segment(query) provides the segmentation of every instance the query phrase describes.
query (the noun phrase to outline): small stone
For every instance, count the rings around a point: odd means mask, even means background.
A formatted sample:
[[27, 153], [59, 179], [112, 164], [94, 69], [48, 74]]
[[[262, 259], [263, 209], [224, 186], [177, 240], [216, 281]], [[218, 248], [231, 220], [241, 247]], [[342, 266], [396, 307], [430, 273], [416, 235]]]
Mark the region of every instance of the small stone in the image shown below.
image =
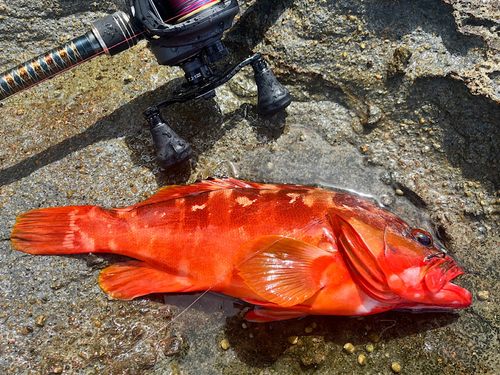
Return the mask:
[[404, 194], [404, 192], [400, 189], [396, 189], [395, 193], [400, 196], [403, 196]]
[[182, 350], [183, 341], [182, 337], [170, 337], [165, 340], [162, 343], [164, 347], [164, 353], [166, 356], [170, 356], [178, 353]]
[[402, 368], [400, 364], [396, 362], [393, 362], [391, 366], [392, 371], [396, 373], [397, 373], [401, 372]]
[[484, 301], [489, 299], [489, 291], [487, 291], [483, 290], [478, 292], [478, 296], [479, 300]]
[[35, 323], [36, 323], [37, 326], [42, 327], [44, 326], [46, 321], [46, 317], [44, 315], [40, 315], [37, 319]]
[[298, 342], [298, 336], [291, 336], [289, 337], [288, 338], [288, 342], [293, 345], [296, 345]]
[[27, 326], [25, 327], [24, 327], [21, 333], [24, 335], [26, 335], [32, 332], [33, 332], [33, 328], [31, 326]]
[[373, 352], [374, 348], [375, 347], [371, 344], [367, 344], [366, 347], [366, 351], [369, 352]]
[[358, 363], [363, 366], [366, 365], [367, 361], [367, 359], [365, 355], [361, 354], [358, 357]]
[[305, 330], [306, 333], [312, 333], [313, 329], [312, 327], [306, 327]]
[[346, 343], [343, 347], [343, 348], [346, 353], [351, 354], [355, 351], [355, 348], [353, 344], [351, 343]]
[[24, 110], [20, 109], [17, 111], [17, 115], [19, 116], [23, 116], [24, 114]]
[[74, 193], [72, 190], [68, 190], [66, 193], [66, 196], [68, 199], [72, 197]]
[[221, 341], [220, 345], [223, 350], [225, 350], [229, 349], [230, 345], [228, 341], [224, 339], [224, 340]]
[[49, 368], [47, 372], [49, 373], [58, 374], [62, 373], [63, 369], [62, 366], [58, 365], [56, 365], [54, 366], [50, 368]]

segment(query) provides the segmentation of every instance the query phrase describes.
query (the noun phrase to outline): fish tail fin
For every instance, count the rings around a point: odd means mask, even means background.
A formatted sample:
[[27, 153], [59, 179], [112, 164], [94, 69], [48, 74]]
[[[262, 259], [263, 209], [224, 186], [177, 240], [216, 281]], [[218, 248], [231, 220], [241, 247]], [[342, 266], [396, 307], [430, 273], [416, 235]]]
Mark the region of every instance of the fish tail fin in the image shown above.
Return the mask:
[[12, 247], [16, 250], [31, 254], [41, 254], [45, 255], [56, 254], [73, 254], [95, 252], [113, 252], [108, 249], [104, 249], [100, 247], [97, 240], [102, 238], [105, 232], [102, 227], [107, 228], [106, 222], [114, 213], [96, 206], [70, 206], [66, 207], [45, 208], [33, 210], [18, 216], [10, 237]]

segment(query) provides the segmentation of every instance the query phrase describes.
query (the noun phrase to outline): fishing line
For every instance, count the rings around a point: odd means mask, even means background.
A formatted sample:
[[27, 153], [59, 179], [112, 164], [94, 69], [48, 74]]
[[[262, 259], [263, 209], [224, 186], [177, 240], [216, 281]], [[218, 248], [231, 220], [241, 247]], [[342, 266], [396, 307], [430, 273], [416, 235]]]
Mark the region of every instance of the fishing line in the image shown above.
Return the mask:
[[379, 320], [379, 322], [390, 322], [394, 323], [389, 326], [384, 328], [379, 335], [379, 338], [381, 338], [384, 332], [391, 328], [393, 328], [397, 324], [396, 320]]
[[[206, 290], [201, 293], [198, 297], [171, 320], [159, 329], [154, 331], [143, 339], [134, 344], [130, 349], [120, 355], [129, 355], [138, 345], [143, 344], [150, 338], [164, 330], [170, 326], [182, 316], [221, 281], [230, 274], [238, 267], [255, 256], [279, 242], [287, 238], [293, 238], [301, 232], [305, 231], [314, 226], [325, 222], [325, 219], [317, 218], [301, 228], [292, 231], [289, 236], [282, 236], [265, 247], [247, 257], [239, 263], [234, 266], [226, 273], [218, 279]], [[116, 364], [116, 360], [101, 370], [103, 374], [110, 370]]]
[[195, 14], [200, 12], [220, 2], [220, 0], [170, 0], [170, 4], [175, 14], [174, 18], [178, 18], [177, 22], [181, 22], [191, 17]]

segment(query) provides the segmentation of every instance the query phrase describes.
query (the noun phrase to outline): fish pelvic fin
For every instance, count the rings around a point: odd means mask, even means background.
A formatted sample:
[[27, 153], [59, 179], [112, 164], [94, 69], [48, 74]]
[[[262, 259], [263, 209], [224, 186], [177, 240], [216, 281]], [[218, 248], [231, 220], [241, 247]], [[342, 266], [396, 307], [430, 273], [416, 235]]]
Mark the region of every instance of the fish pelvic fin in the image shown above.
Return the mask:
[[72, 254], [98, 252], [113, 252], [100, 244], [107, 240], [107, 235], [104, 231], [108, 223], [112, 223], [117, 230], [116, 215], [111, 211], [95, 206], [68, 206], [33, 210], [18, 216], [11, 234], [11, 244], [14, 249], [25, 253], [49, 255], [60, 254]]
[[124, 300], [130, 300], [137, 297], [154, 293], [174, 293], [194, 291], [193, 285], [187, 277], [173, 275], [153, 267], [144, 262], [138, 261], [128, 261], [114, 264], [101, 271], [99, 277], [99, 284], [102, 290], [112, 298]]
[[300, 304], [314, 295], [323, 287], [323, 273], [333, 260], [332, 254], [317, 247], [296, 239], [273, 235], [258, 237], [247, 242], [238, 250], [235, 260], [235, 264], [239, 274], [250, 288], [262, 298], [283, 307], [288, 307]]

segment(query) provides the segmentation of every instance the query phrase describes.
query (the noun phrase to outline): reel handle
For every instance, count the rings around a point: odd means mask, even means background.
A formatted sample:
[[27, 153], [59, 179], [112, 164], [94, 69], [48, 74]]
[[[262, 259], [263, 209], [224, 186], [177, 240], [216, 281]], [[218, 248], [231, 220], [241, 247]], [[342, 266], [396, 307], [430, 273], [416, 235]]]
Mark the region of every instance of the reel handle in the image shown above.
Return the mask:
[[161, 118], [158, 112], [154, 112], [147, 118], [150, 125], [150, 129], [155, 146], [157, 162], [161, 168], [168, 169], [178, 166], [192, 156], [192, 149], [190, 144], [172, 130], [168, 124]]
[[281, 85], [274, 75], [271, 69], [269, 69], [263, 57], [261, 55], [257, 60], [251, 63], [255, 76], [255, 80], [258, 90], [258, 106], [261, 113], [266, 116], [271, 116], [286, 108], [292, 101], [290, 93], [288, 89]]

